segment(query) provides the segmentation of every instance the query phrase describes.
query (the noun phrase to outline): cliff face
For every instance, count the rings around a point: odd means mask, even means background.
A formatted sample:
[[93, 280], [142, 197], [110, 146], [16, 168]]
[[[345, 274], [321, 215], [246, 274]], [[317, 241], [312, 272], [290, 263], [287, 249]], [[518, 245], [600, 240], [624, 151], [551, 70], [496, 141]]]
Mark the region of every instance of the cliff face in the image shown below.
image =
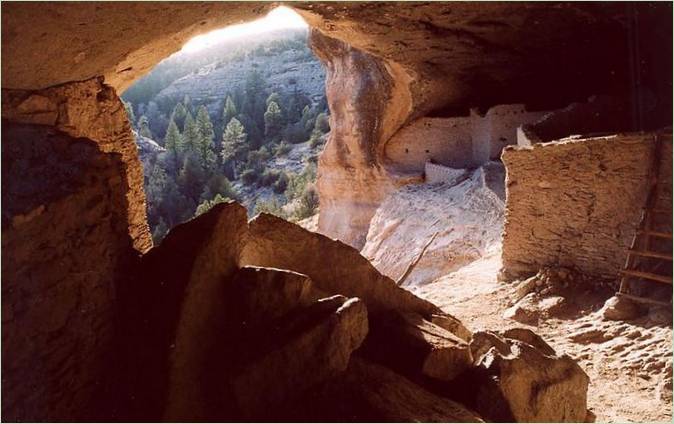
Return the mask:
[[314, 31], [312, 35], [312, 46], [319, 57], [325, 64], [327, 69], [326, 92], [331, 113], [330, 120], [331, 132], [323, 153], [320, 158], [317, 184], [319, 191], [321, 213], [319, 217], [319, 228], [322, 233], [338, 238], [356, 247], [363, 246], [369, 222], [378, 205], [392, 187], [392, 183], [380, 161], [381, 141], [389, 138], [401, 125], [411, 111], [411, 99], [407, 84], [410, 80], [401, 68], [389, 66], [382, 60]]
[[279, 53], [248, 55], [239, 59], [232, 59], [222, 63], [216, 62], [206, 65], [195, 72], [178, 79], [158, 93], [154, 100], [160, 102], [167, 98], [178, 102], [186, 95], [198, 103], [207, 105], [215, 103], [213, 113], [221, 112], [223, 99], [229, 94], [234, 93], [236, 89], [244, 90], [246, 78], [253, 69], [260, 71], [267, 83], [270, 91], [282, 90], [289, 93], [296, 90], [310, 97], [314, 102], [318, 102], [324, 93], [324, 72], [320, 63], [316, 60], [308, 49], [289, 49]]
[[503, 201], [488, 185], [484, 174], [503, 173], [493, 161], [489, 166], [475, 170], [453, 170], [458, 174], [453, 180], [404, 187], [393, 192], [384, 200], [372, 219], [366, 241], [361, 253], [375, 265], [379, 271], [407, 287], [428, 284], [436, 278], [454, 271], [483, 256], [489, 248], [499, 244], [503, 223]]

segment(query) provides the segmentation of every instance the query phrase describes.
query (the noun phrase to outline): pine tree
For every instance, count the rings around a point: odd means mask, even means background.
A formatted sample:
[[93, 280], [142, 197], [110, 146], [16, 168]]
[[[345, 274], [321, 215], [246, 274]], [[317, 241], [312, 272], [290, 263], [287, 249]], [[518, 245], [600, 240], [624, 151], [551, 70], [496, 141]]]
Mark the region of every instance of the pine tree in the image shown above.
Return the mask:
[[250, 117], [260, 129], [264, 126], [264, 115], [266, 108], [266, 100], [267, 96], [266, 91], [266, 83], [260, 72], [255, 69], [253, 69], [248, 75], [246, 80], [245, 91], [246, 96], [242, 110], [242, 112]]
[[183, 104], [179, 102], [175, 106], [172, 112], [170, 120], [174, 121], [184, 132], [184, 126], [185, 120], [187, 113], [187, 111]]
[[223, 126], [230, 122], [232, 118], [236, 117], [238, 112], [235, 104], [231, 96], [228, 95], [226, 99], [225, 104], [223, 111], [222, 120]]
[[205, 179], [204, 171], [199, 162], [198, 156], [192, 152], [188, 152], [185, 157], [183, 166], [180, 171], [177, 181], [182, 193], [191, 200], [195, 201], [199, 199]]
[[330, 131], [329, 120], [329, 119], [326, 113], [320, 113], [316, 118], [315, 125], [315, 129], [319, 131], [324, 134]]
[[184, 150], [184, 145], [182, 137], [176, 124], [173, 120], [171, 120], [168, 127], [166, 135], [164, 139], [164, 146], [174, 169], [177, 169], [182, 158], [182, 154]]
[[311, 108], [307, 104], [304, 108], [302, 112], [302, 116], [300, 121], [304, 128], [307, 133], [311, 133], [314, 129], [316, 117], [315, 114], [315, 110]]
[[187, 113], [193, 114], [194, 110], [192, 103], [191, 98], [186, 94], [183, 99], [183, 102], [182, 102]]
[[206, 107], [202, 105], [198, 110], [196, 121], [197, 136], [194, 147], [202, 167], [206, 172], [208, 174], [212, 173], [215, 167], [217, 157], [215, 152], [214, 143], [214, 130]]
[[199, 137], [197, 127], [192, 114], [188, 111], [186, 115], [183, 133], [183, 143], [185, 152], [190, 152], [194, 151], [197, 143], [198, 135]]
[[175, 154], [181, 153], [184, 147], [182, 138], [178, 127], [175, 122], [171, 120], [168, 127], [166, 135], [164, 139], [164, 146], [167, 151], [177, 153]]
[[215, 174], [209, 178], [200, 197], [202, 201], [211, 199], [218, 195], [235, 200], [239, 197], [236, 191], [232, 186], [229, 180], [223, 175], [219, 175]]
[[280, 134], [282, 127], [283, 127], [281, 110], [277, 103], [272, 100], [268, 105], [267, 110], [264, 115], [265, 127], [265, 136], [269, 139], [266, 141], [276, 141]]
[[242, 125], [238, 119], [233, 118], [227, 125], [223, 133], [222, 144], [222, 150], [221, 154], [224, 162], [230, 161], [233, 165], [234, 173], [234, 177], [236, 180], [236, 169], [237, 163], [244, 159], [248, 150], [248, 145], [246, 144], [247, 136]]
[[161, 242], [168, 232], [169, 228], [161, 216], [158, 222], [153, 229], [152, 234], [153, 244], [157, 245]]
[[273, 92], [266, 100], [266, 102], [267, 108], [271, 102], [274, 102], [278, 104], [281, 104], [281, 98], [279, 94], [277, 92]]
[[245, 114], [241, 113], [235, 118], [242, 124], [247, 135], [248, 145], [251, 150], [257, 149], [264, 144], [264, 121], [262, 127], [258, 127], [258, 126], [254, 119]]
[[218, 194], [211, 200], [205, 200], [199, 204], [195, 211], [194, 216], [196, 217], [206, 212], [211, 209], [215, 205], [229, 201], [231, 199], [224, 197]]

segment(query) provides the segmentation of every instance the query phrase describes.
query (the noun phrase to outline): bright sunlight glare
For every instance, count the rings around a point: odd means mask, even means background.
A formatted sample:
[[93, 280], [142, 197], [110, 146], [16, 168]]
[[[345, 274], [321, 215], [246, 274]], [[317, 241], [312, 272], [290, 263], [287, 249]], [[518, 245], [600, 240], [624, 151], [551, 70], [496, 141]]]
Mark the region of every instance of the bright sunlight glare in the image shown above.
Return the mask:
[[299, 15], [291, 9], [283, 6], [280, 6], [267, 14], [264, 18], [243, 24], [229, 26], [225, 28], [194, 37], [183, 46], [182, 51], [190, 53], [195, 52], [214, 45], [226, 40], [242, 37], [248, 37], [253, 35], [280, 29], [299, 28], [306, 28], [307, 24]]

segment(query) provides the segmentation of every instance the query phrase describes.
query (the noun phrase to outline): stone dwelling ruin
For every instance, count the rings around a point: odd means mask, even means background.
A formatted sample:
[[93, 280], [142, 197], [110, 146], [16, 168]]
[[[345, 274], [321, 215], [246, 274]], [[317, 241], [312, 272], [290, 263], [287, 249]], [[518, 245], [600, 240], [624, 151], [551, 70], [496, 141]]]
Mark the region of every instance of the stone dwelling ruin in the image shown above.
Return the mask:
[[[517, 143], [517, 127], [536, 122], [548, 112], [543, 111], [529, 112], [522, 103], [511, 105], [498, 105], [491, 108], [482, 117], [476, 109], [470, 109], [470, 115], [466, 117], [434, 118], [421, 118], [414, 121], [399, 131], [385, 144], [385, 157], [398, 170], [406, 172], [421, 172], [424, 168], [424, 164], [428, 161], [455, 168], [462, 168], [479, 166], [490, 160], [499, 160], [503, 147]], [[422, 145], [418, 144], [419, 139], [428, 141]]]
[[[11, 3], [2, 4], [2, 413], [4, 421], [456, 421], [592, 421], [587, 402], [589, 378], [576, 361], [527, 328], [475, 332], [446, 311], [400, 287], [356, 251], [365, 244], [371, 220], [388, 195], [417, 179], [429, 156], [450, 167], [457, 156], [472, 166], [501, 158], [506, 169], [503, 244], [504, 276], [527, 275], [546, 265], [572, 266], [597, 276], [617, 275], [649, 186], [655, 136], [664, 138], [662, 173], [671, 168], [670, 126], [672, 113], [671, 4], [659, 3], [334, 3], [287, 3], [311, 25], [310, 45], [326, 66], [331, 135], [318, 164], [319, 234], [263, 213], [249, 222], [241, 205], [226, 203], [173, 229], [159, 246], [153, 246], [146, 223], [142, 168], [119, 93], [195, 35], [262, 16], [280, 3], [168, 2]], [[621, 100], [604, 104], [586, 100], [597, 93]], [[460, 117], [471, 106], [487, 113]]]

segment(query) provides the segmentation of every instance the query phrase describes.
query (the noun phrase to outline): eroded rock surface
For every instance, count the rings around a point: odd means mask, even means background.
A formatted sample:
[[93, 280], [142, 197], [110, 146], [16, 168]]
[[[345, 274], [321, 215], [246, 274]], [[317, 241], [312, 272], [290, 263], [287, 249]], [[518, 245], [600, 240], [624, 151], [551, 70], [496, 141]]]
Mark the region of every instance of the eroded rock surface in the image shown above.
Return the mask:
[[459, 403], [437, 394], [419, 385], [386, 367], [358, 357], [353, 357], [343, 377], [326, 387], [311, 398], [312, 404], [311, 410], [299, 416], [297, 420], [316, 421], [324, 420], [326, 416], [350, 422], [484, 422], [480, 415]]
[[483, 256], [488, 249], [501, 238], [504, 203], [485, 182], [482, 171], [465, 171], [465, 178], [452, 185], [452, 182], [406, 186], [389, 195], [373, 217], [362, 254], [373, 262], [379, 271], [407, 287], [426, 284], [463, 266]]
[[474, 336], [471, 346], [477, 368], [469, 371], [462, 381], [469, 387], [477, 387], [469, 404], [486, 417], [496, 421], [539, 422], [558, 422], [563, 421], [584, 422], [587, 414], [587, 390], [589, 379], [585, 373], [569, 356], [559, 355], [539, 337], [526, 330], [511, 330], [507, 333], [502, 335], [477, 332]]
[[75, 138], [63, 132], [41, 125], [11, 123], [3, 119], [2, 168], [2, 363], [3, 415], [5, 419], [18, 421], [98, 419], [97, 396], [104, 396], [107, 388], [108, 363], [112, 358], [116, 310], [116, 283], [132, 265], [135, 251], [126, 226], [126, 191], [122, 179], [124, 164], [119, 155], [103, 153], [95, 141], [85, 138]]
[[3, 409], [7, 417], [19, 420], [39, 420], [95, 419], [106, 413], [98, 404], [108, 387], [107, 375], [115, 373], [104, 365], [113, 351], [112, 341], [116, 326], [118, 284], [128, 278], [138, 255], [152, 247], [145, 217], [145, 202], [142, 188], [143, 174], [123, 106], [111, 88], [94, 79], [34, 92], [2, 89], [3, 145], [3, 309], [9, 311], [3, 320], [3, 346], [13, 349], [3, 359], [3, 386], [11, 396], [3, 397]]

